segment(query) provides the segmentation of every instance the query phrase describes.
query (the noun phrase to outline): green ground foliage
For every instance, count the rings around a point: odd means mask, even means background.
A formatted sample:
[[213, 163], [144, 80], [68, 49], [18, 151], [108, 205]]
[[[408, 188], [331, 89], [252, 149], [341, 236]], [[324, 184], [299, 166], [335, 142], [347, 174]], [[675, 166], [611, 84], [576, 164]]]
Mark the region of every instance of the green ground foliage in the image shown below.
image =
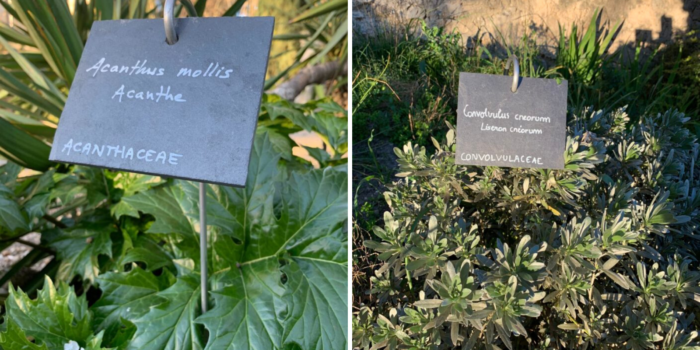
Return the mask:
[[465, 39], [460, 34], [414, 21], [402, 28], [386, 29], [371, 37], [355, 36], [353, 64], [353, 134], [356, 142], [367, 140], [374, 130], [374, 135], [381, 135], [396, 144], [411, 140], [421, 145], [429, 145], [431, 136], [442, 140], [447, 129], [444, 120], [454, 123], [459, 72], [474, 72], [492, 74], [503, 74], [507, 56], [513, 54], [519, 58], [522, 77], [561, 78], [569, 80], [569, 106], [573, 114], [589, 107], [610, 111], [625, 106], [633, 117], [649, 112], [661, 112], [673, 108], [690, 115], [693, 123], [697, 122], [699, 60], [696, 33], [690, 33], [677, 43], [663, 50], [642, 52], [642, 47], [631, 44], [632, 48], [611, 53], [609, 49], [618, 26], [607, 27], [596, 24], [597, 12], [584, 32], [575, 25], [560, 28], [560, 41], [553, 59], [541, 54], [533, 33], [514, 40], [508, 40], [500, 34], [488, 45], [481, 44], [482, 33], [468, 39], [470, 45], [464, 46]]
[[354, 178], [353, 273], [353, 347], [366, 349], [699, 349], [700, 274], [697, 258], [700, 254], [700, 182], [698, 116], [697, 78], [698, 54], [689, 49], [696, 43], [689, 37], [665, 50], [649, 53], [633, 49], [628, 57], [607, 51], [615, 30], [596, 26], [596, 14], [583, 34], [575, 28], [562, 29], [556, 57], [549, 60], [538, 54], [536, 44], [527, 36], [502, 50], [519, 55], [522, 75], [568, 80], [569, 90], [565, 170], [458, 166], [454, 164], [457, 73], [463, 71], [502, 74], [505, 61], [496, 54], [495, 44], [486, 49], [477, 43], [466, 50], [460, 36], [422, 25], [421, 35], [410, 26], [399, 35], [383, 35], [356, 48], [353, 125], [357, 148], [379, 138], [395, 144], [396, 169], [386, 168], [369, 144], [366, 157], [353, 166], [363, 176]]

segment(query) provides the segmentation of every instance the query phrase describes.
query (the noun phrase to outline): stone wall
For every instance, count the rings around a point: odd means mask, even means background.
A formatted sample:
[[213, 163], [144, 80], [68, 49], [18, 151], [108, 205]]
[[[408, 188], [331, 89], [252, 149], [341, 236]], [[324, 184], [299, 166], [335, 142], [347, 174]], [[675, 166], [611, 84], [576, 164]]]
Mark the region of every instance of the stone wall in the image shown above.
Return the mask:
[[653, 45], [668, 43], [676, 35], [700, 29], [700, 0], [482, 0], [353, 0], [353, 29], [356, 35], [374, 35], [379, 31], [399, 28], [415, 18], [422, 19], [432, 25], [444, 26], [449, 30], [455, 29], [468, 38], [480, 33], [487, 44], [492, 37], [499, 37], [497, 30], [508, 40], [515, 40], [527, 33], [534, 32], [538, 42], [549, 48], [555, 46], [559, 36], [559, 23], [568, 29], [573, 22], [579, 24], [579, 30], [585, 30], [596, 8], [603, 8], [601, 19], [604, 23], [612, 24], [623, 22], [613, 48], [640, 41]]

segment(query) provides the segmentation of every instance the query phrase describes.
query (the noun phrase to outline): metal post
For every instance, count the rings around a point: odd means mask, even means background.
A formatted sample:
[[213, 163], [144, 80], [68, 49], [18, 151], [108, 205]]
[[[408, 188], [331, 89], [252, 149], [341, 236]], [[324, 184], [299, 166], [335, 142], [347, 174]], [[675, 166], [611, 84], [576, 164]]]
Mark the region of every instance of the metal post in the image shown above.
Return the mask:
[[200, 183], [199, 202], [200, 224], [200, 254], [201, 276], [201, 303], [202, 313], [207, 312], [207, 304], [208, 272], [208, 267], [207, 265], [208, 261], [207, 257], [208, 253], [207, 244], [206, 215], [206, 183]]
[[[199, 194], [200, 230], [200, 244], [201, 286], [201, 305], [202, 313], [207, 312], [208, 280], [208, 265], [207, 267], [208, 258], [206, 220], [206, 183], [200, 183]], [[178, 40], [175, 28], [174, 8], [176, 0], [166, 0], [164, 6], [164, 25], [167, 43], [171, 45], [175, 44]], [[190, 0], [179, 0], [184, 5], [190, 17], [196, 17], [197, 13], [195, 8], [192, 4]]]

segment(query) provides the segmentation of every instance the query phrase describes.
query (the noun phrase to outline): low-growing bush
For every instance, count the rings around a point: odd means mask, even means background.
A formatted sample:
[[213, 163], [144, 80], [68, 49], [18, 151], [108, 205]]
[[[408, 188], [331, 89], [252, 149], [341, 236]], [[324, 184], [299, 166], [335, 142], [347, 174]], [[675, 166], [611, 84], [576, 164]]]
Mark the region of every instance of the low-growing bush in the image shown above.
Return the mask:
[[364, 241], [364, 245], [377, 253], [382, 264], [374, 271], [365, 304], [356, 306], [353, 321], [353, 345], [362, 349], [674, 349], [700, 349], [697, 337], [700, 290], [697, 255], [700, 251], [700, 174], [698, 141], [685, 125], [689, 119], [677, 110], [645, 116], [632, 123], [624, 108], [609, 112], [588, 110], [571, 117], [568, 123], [564, 170], [460, 166], [454, 165], [455, 132], [450, 125], [444, 144], [433, 140], [436, 152], [430, 156], [424, 148], [409, 143], [397, 150], [400, 179], [383, 193], [390, 210], [384, 214], [384, 225], [372, 229], [377, 239]]

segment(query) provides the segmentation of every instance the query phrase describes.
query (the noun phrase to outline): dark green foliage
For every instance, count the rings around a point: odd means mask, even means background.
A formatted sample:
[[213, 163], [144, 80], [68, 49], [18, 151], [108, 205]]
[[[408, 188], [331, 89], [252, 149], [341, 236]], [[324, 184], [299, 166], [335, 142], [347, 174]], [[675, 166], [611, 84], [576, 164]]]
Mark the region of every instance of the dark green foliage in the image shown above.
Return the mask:
[[[346, 231], [347, 175], [342, 154], [347, 148], [346, 111], [326, 98], [301, 105], [266, 96], [250, 162], [248, 182], [245, 189], [207, 185], [207, 217], [209, 241], [210, 311], [202, 314], [200, 302], [198, 185], [192, 182], [73, 166], [25, 176], [14, 162], [0, 166], [0, 198], [6, 202], [0, 215], [0, 239], [10, 244], [30, 232], [42, 232], [42, 243], [17, 266], [28, 266], [49, 255], [53, 260], [36, 278], [43, 282], [45, 272], [49, 277], [40, 291], [34, 279], [17, 288], [11, 287], [4, 308], [5, 333], [0, 333], [0, 349], [60, 349], [74, 341], [76, 349], [217, 349], [231, 346], [254, 349], [299, 346], [304, 349], [328, 349], [347, 341], [347, 235]], [[290, 134], [303, 129], [317, 133], [326, 143], [326, 149], [316, 149], [314, 155], [323, 169], [316, 169], [306, 160], [292, 155]], [[2, 280], [10, 280], [18, 271], [13, 269]], [[58, 292], [50, 280], [58, 281]]]
[[[59, 267], [53, 279], [73, 282], [83, 290], [100, 289], [101, 297], [88, 309], [85, 293], [79, 297], [62, 282], [59, 292], [67, 301], [57, 300], [50, 279], [39, 293], [39, 299], [33, 300], [25, 293], [13, 288], [5, 303], [8, 332], [0, 337], [0, 347], [15, 350], [15, 343], [22, 339], [30, 346], [60, 348], [71, 341], [87, 349], [91, 345], [124, 349], [215, 349], [246, 344], [250, 349], [281, 348], [290, 344], [299, 344], [305, 349], [327, 349], [344, 341], [347, 330], [346, 233], [347, 174], [340, 168], [314, 169], [293, 159], [282, 164], [268, 133], [261, 131], [256, 137], [247, 186], [243, 189], [208, 186], [207, 200], [210, 247], [209, 271], [212, 300], [209, 312], [202, 314], [200, 302], [197, 185], [186, 181], [164, 181], [148, 176], [104, 173], [112, 192], [93, 208], [64, 220], [51, 230], [37, 218], [26, 224], [43, 231], [47, 248], [54, 248]], [[112, 201], [122, 203], [127, 213], [117, 218], [103, 208]], [[75, 176], [88, 185], [89, 180], [77, 176], [77, 171], [63, 178]], [[46, 205], [60, 207], [63, 203], [50, 201]], [[91, 186], [82, 195], [90, 199]], [[116, 189], [115, 183], [121, 183], [123, 192]], [[0, 169], [13, 169], [9, 163]], [[263, 338], [261, 328], [267, 330]], [[287, 172], [285, 168], [299, 169]]]
[[[462, 45], [462, 37], [456, 33], [447, 33], [441, 28], [435, 27], [431, 28], [421, 21], [417, 27], [415, 22], [405, 28], [405, 36], [398, 40], [388, 36], [372, 37], [361, 50], [356, 50], [353, 57], [354, 64], [353, 101], [353, 134], [356, 140], [366, 140], [374, 129], [376, 135], [388, 138], [393, 142], [415, 138], [419, 144], [426, 144], [437, 127], [438, 134], [445, 135], [441, 130], [445, 120], [454, 121], [454, 108], [456, 108], [456, 92], [459, 71], [495, 72], [496, 68], [490, 62], [480, 59], [482, 51], [466, 54]], [[363, 43], [362, 38], [355, 39]]]

